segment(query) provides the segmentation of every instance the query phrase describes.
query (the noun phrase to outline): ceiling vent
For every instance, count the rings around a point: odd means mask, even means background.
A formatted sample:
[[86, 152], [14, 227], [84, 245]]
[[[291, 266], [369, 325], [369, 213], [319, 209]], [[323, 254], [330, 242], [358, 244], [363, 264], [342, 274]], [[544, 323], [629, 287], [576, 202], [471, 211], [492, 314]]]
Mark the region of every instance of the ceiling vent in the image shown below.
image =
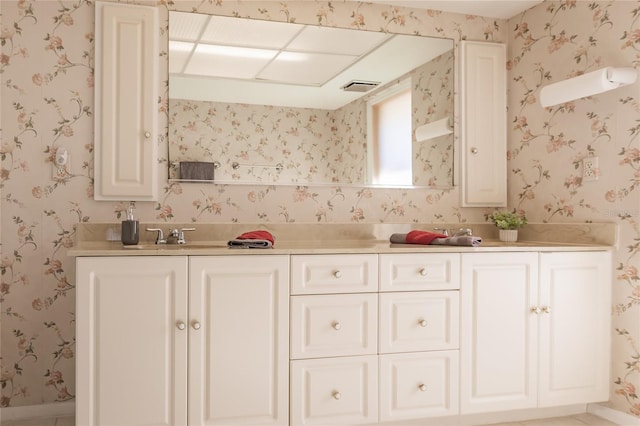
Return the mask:
[[366, 81], [357, 80], [353, 80], [341, 87], [342, 90], [350, 92], [366, 92], [380, 85], [380, 82]]

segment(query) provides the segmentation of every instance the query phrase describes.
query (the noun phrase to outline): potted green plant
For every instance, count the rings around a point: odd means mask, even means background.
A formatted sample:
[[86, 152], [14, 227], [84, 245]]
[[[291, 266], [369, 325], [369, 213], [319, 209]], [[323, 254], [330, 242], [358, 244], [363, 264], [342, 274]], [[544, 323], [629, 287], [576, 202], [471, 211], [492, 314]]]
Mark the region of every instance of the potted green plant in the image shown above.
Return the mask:
[[518, 235], [518, 229], [527, 224], [527, 220], [525, 216], [515, 212], [503, 211], [496, 211], [488, 217], [495, 226], [499, 228], [499, 237], [500, 241], [511, 242], [517, 241]]

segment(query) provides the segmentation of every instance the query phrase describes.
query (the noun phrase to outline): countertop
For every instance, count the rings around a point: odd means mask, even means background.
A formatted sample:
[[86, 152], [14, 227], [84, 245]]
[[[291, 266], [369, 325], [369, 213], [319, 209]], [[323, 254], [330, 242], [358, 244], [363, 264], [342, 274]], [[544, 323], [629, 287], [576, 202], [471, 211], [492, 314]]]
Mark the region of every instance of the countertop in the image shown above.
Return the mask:
[[[522, 237], [517, 242], [509, 243], [498, 241], [496, 228], [487, 224], [470, 224], [352, 225], [285, 224], [280, 225], [198, 224], [142, 224], [141, 229], [148, 227], [197, 227], [197, 232], [187, 233], [187, 245], [155, 245], [152, 238], [153, 233], [143, 233], [144, 239], [137, 246], [123, 246], [119, 240], [109, 241], [119, 229], [120, 224], [84, 224], [78, 229], [76, 245], [68, 250], [67, 255], [76, 257], [93, 256], [179, 256], [254, 255], [331, 254], [376, 253], [425, 253], [508, 252], [537, 251], [542, 252], [611, 250], [617, 242], [617, 224], [563, 224], [559, 226], [547, 224], [527, 225], [528, 231], [521, 230]], [[446, 227], [450, 229], [468, 227], [474, 229], [474, 235], [482, 236], [483, 240], [479, 247], [405, 244], [391, 244], [387, 236], [397, 232], [407, 232], [411, 229], [431, 230], [436, 227]], [[252, 229], [266, 229], [276, 236], [274, 247], [266, 249], [229, 249], [226, 241], [241, 233]]]

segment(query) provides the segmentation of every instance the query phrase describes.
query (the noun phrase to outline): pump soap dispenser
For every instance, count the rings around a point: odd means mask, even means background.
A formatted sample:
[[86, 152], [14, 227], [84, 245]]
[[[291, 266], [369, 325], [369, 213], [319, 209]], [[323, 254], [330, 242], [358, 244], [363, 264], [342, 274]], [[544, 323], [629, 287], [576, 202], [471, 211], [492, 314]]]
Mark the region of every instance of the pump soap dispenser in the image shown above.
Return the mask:
[[139, 223], [136, 219], [135, 221], [133, 215], [133, 210], [135, 206], [133, 202], [130, 202], [127, 213], [127, 220], [122, 221], [121, 232], [121, 240], [124, 245], [137, 245], [139, 241]]

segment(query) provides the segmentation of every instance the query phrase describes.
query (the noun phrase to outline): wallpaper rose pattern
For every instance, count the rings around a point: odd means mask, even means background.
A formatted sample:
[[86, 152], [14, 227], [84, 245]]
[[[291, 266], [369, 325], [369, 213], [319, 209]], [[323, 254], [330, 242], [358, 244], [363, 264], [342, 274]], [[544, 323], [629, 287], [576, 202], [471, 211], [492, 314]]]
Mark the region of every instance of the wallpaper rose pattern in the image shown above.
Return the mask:
[[[220, 166], [215, 173], [215, 179], [220, 182], [307, 184], [365, 184], [367, 179], [367, 100], [406, 79], [411, 80], [413, 128], [438, 119], [453, 115], [453, 51], [438, 57], [409, 73], [335, 110], [329, 110], [174, 99], [169, 99], [169, 140], [170, 178], [179, 178], [178, 161], [220, 162]], [[450, 186], [453, 178], [453, 136], [448, 136], [418, 143], [414, 141], [414, 184], [425, 186]], [[232, 168], [235, 162], [241, 167]]]
[[[158, 102], [160, 163], [166, 169], [168, 102], [166, 95], [166, 26], [168, 9], [221, 14], [453, 38], [509, 42], [509, 205], [526, 212], [531, 222], [615, 221], [621, 225], [621, 245], [615, 254], [612, 407], [640, 416], [636, 387], [640, 385], [638, 359], [640, 283], [638, 274], [640, 234], [637, 185], [640, 168], [637, 85], [589, 99], [544, 109], [537, 104], [538, 91], [545, 84], [606, 65], [638, 65], [638, 2], [599, 2], [549, 1], [507, 22], [484, 18], [396, 7], [345, 2], [242, 2], [204, 0], [143, 2], [160, 7], [161, 67], [161, 96]], [[96, 202], [92, 199], [94, 4], [89, 0], [29, 1], [2, 1], [0, 36], [1, 112], [0, 175], [1, 207], [0, 301], [1, 323], [0, 406], [6, 407], [71, 400], [75, 397], [74, 261], [65, 254], [72, 245], [77, 222], [118, 222], [127, 203]], [[458, 190], [396, 190], [333, 186], [237, 186], [166, 183], [166, 171], [161, 172], [160, 202], [136, 204], [136, 216], [143, 221], [348, 223], [465, 222], [483, 221], [488, 209], [461, 209]], [[53, 180], [51, 176], [51, 160], [60, 146], [69, 149], [71, 161], [70, 174]], [[580, 160], [591, 154], [599, 156], [602, 172], [598, 182], [582, 182]]]

